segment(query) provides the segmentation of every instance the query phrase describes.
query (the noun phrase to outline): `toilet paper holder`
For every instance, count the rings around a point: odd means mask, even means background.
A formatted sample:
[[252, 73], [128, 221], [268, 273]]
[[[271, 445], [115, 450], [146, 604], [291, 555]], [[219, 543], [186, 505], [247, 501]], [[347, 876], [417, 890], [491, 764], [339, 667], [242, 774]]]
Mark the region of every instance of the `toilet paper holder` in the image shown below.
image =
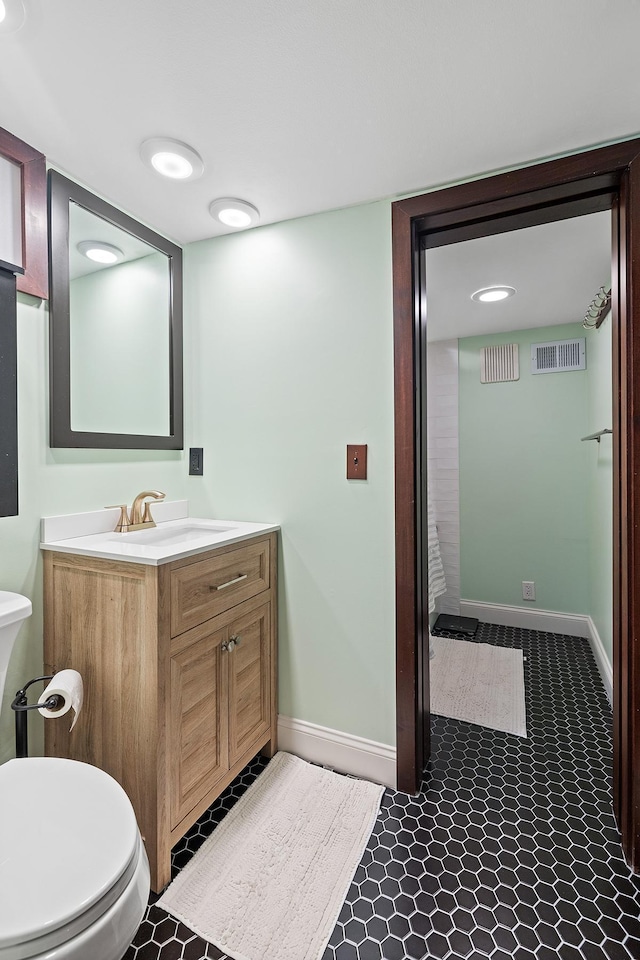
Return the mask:
[[63, 698], [56, 694], [52, 694], [44, 703], [39, 702], [29, 705], [26, 692], [31, 685], [38, 682], [52, 680], [54, 675], [33, 678], [17, 692], [10, 708], [15, 712], [15, 726], [16, 758], [28, 758], [27, 711], [44, 707], [53, 710], [59, 707]]

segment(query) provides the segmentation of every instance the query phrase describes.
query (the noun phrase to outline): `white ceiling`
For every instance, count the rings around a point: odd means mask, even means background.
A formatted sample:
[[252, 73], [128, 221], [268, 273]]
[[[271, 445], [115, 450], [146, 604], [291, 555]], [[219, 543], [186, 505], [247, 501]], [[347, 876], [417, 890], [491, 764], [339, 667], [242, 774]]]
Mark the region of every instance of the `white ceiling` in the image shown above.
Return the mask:
[[[535, 0], [274, 0], [25, 0], [28, 17], [19, 33], [0, 36], [0, 125], [44, 152], [53, 165], [181, 244], [225, 231], [208, 216], [209, 201], [220, 196], [239, 196], [258, 206], [264, 223], [402, 194], [638, 133], [640, 3], [636, 0]], [[188, 142], [204, 157], [205, 173], [199, 181], [181, 183], [165, 181], [142, 164], [137, 151], [143, 139], [165, 135]]]
[[[607, 211], [599, 213], [426, 250], [427, 316], [427, 338], [431, 341], [534, 328], [582, 321], [587, 308], [601, 286], [611, 282], [611, 214]], [[495, 303], [484, 303], [471, 300], [471, 293], [491, 285], [510, 285], [518, 291], [511, 298]]]

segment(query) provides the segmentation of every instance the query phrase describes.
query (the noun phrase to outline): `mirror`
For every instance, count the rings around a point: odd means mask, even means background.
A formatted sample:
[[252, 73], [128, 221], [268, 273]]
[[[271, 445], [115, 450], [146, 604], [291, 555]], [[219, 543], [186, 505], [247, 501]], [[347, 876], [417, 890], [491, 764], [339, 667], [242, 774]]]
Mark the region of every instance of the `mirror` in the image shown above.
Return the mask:
[[182, 399], [182, 252], [180, 248], [53, 170], [49, 175], [50, 271], [50, 446], [123, 449], [183, 449]]

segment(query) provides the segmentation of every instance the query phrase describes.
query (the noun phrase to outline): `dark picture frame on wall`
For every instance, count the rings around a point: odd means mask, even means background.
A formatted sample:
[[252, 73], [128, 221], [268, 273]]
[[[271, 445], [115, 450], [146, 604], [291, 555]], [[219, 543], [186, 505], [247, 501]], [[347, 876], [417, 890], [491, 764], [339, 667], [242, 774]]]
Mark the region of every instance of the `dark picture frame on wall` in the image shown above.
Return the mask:
[[18, 456], [17, 433], [17, 348], [16, 325], [16, 278], [13, 272], [2, 268], [0, 263], [0, 517], [13, 516], [18, 515]]
[[[43, 299], [48, 299], [47, 213], [46, 160], [44, 154], [0, 127], [0, 156], [19, 167], [21, 234], [21, 261], [12, 265], [22, 268], [23, 273], [17, 276], [17, 291]], [[0, 211], [6, 204], [14, 202], [14, 198], [0, 196]]]
[[46, 190], [46, 162], [43, 154], [0, 127], [0, 183], [0, 215], [4, 228], [1, 235], [0, 262], [0, 517], [18, 515], [18, 435], [17, 412], [17, 292], [44, 299], [48, 297], [47, 217]]

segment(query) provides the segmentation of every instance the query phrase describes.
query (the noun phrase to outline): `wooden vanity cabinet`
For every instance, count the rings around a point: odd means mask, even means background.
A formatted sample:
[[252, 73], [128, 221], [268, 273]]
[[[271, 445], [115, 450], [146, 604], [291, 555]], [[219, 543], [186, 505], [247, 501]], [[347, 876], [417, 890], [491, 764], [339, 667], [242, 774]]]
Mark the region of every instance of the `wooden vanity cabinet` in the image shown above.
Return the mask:
[[150, 861], [152, 890], [159, 891], [170, 881], [170, 849], [259, 751], [271, 756], [276, 750], [277, 709], [276, 700], [277, 655], [276, 590], [277, 541], [275, 532], [190, 557], [157, 566], [45, 551], [44, 631], [45, 671], [50, 674], [69, 667], [81, 672], [85, 686], [84, 705], [74, 730], [69, 733], [69, 715], [45, 722], [45, 754], [67, 757], [99, 766], [120, 782], [133, 804]]

